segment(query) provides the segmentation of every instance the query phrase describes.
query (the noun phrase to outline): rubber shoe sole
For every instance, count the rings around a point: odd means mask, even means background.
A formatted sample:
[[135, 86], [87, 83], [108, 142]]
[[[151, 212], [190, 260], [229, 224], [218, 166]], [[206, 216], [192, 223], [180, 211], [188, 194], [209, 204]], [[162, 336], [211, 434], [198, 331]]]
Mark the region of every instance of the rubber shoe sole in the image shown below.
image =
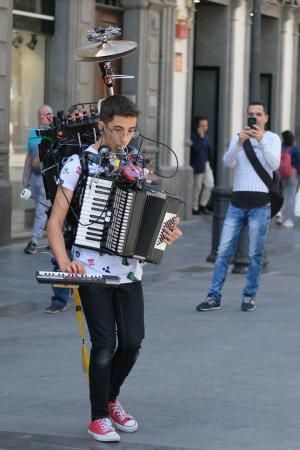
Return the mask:
[[102, 435], [95, 433], [92, 431], [88, 429], [88, 432], [95, 440], [103, 442], [118, 442], [120, 441], [120, 437], [116, 432], [112, 433], [109, 435]]
[[37, 253], [37, 248], [33, 249], [24, 249], [24, 253], [27, 254], [33, 255]]
[[135, 420], [135, 424], [131, 426], [125, 426], [118, 423], [114, 421], [113, 420], [111, 417], [110, 419], [114, 426], [117, 430], [129, 433], [136, 432], [138, 429], [138, 424]]
[[205, 312], [213, 310], [218, 310], [222, 309], [222, 306], [221, 305], [208, 308], [203, 307], [202, 309], [200, 305], [199, 304], [196, 308], [197, 311]]
[[63, 312], [67, 310], [67, 307], [66, 306], [62, 308], [58, 308], [54, 310], [53, 310], [46, 308], [44, 312], [47, 314], [55, 314]]
[[241, 311], [247, 312], [254, 311], [256, 309], [256, 305], [255, 304], [251, 304], [251, 308], [248, 307], [246, 303], [245, 305], [244, 302], [241, 306]]

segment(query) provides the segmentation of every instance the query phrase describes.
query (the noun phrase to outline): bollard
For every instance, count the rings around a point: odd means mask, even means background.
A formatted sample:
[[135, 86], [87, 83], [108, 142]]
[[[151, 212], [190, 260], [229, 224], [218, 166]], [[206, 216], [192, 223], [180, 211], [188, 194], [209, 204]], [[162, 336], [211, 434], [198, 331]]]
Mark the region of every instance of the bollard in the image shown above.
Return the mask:
[[[243, 231], [238, 242], [237, 250], [236, 251], [232, 263], [233, 264], [232, 273], [237, 274], [243, 274], [247, 272], [249, 264], [248, 249], [248, 245], [249, 241], [248, 236], [248, 228], [246, 227]], [[266, 273], [269, 271], [266, 249], [264, 253], [264, 258], [262, 270], [262, 273]]]
[[237, 274], [243, 274], [247, 272], [249, 264], [248, 251], [248, 227], [245, 227], [240, 236], [235, 254], [232, 262], [233, 264], [232, 273]]
[[12, 199], [12, 190], [11, 186], [8, 181], [2, 179], [0, 182], [0, 211], [2, 211], [0, 226], [0, 246], [8, 245], [11, 240], [11, 221]]
[[211, 252], [205, 261], [214, 263], [216, 258], [219, 242], [224, 220], [228, 207], [232, 193], [232, 189], [227, 187], [215, 187], [212, 192], [213, 205], [214, 205], [213, 214], [212, 235]]

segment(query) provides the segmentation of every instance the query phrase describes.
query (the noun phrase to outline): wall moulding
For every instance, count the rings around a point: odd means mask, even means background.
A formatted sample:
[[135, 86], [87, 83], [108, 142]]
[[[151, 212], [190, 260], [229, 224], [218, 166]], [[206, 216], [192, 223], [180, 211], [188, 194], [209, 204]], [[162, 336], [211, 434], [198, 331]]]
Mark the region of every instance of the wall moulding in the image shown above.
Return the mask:
[[263, 15], [275, 18], [280, 18], [282, 11], [283, 7], [288, 7], [286, 6], [293, 7], [290, 9], [297, 10], [300, 5], [300, 0], [263, 0], [262, 5], [262, 13]]
[[289, 6], [293, 6], [295, 7], [300, 6], [300, 0], [263, 0], [263, 5], [270, 6], [285, 6], [285, 5]]
[[122, 4], [123, 8], [130, 9], [146, 9], [150, 7], [159, 7], [160, 9], [166, 7], [170, 6], [175, 8], [176, 6], [176, 0], [122, 0]]

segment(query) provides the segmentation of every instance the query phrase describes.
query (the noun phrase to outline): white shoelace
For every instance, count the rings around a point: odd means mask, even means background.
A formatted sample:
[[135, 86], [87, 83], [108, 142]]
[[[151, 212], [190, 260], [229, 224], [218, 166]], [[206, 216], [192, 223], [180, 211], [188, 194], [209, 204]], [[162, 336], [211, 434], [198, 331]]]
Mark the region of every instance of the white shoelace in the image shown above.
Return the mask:
[[118, 413], [120, 416], [122, 421], [123, 420], [129, 417], [128, 416], [128, 415], [120, 403], [121, 402], [116, 401], [112, 406], [114, 413]]
[[214, 305], [216, 302], [217, 301], [213, 298], [211, 298], [206, 302], [210, 305]]
[[101, 418], [103, 419], [98, 419], [97, 421], [105, 433], [106, 432], [110, 432], [114, 431], [112, 424], [109, 418]]

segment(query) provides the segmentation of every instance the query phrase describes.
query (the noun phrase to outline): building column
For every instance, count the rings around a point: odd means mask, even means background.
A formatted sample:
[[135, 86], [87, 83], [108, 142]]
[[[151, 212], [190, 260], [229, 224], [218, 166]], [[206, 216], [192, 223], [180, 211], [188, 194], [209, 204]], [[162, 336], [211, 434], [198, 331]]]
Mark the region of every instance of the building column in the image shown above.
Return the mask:
[[[139, 127], [141, 132], [148, 137], [169, 145], [172, 143], [172, 137], [173, 115], [178, 114], [182, 116], [181, 126], [184, 131], [186, 116], [190, 117], [191, 111], [186, 112], [185, 107], [179, 111], [173, 111], [175, 29], [176, 11], [177, 4], [176, 0], [123, 0], [121, 4], [125, 7], [123, 25], [123, 39], [132, 40], [138, 43], [137, 51], [122, 60], [123, 74], [135, 74], [135, 80], [122, 80], [122, 93], [132, 98], [137, 104], [141, 112], [139, 120]], [[143, 149], [154, 163], [158, 174], [167, 177], [171, 176], [175, 171], [174, 160], [169, 150], [152, 142], [143, 141]], [[185, 172], [186, 167], [179, 167], [178, 174], [174, 178], [162, 178], [162, 187], [170, 192], [175, 192], [189, 202], [191, 195], [186, 193], [186, 186], [190, 184], [192, 177], [190, 166]], [[184, 137], [179, 145], [182, 159], [185, 150]], [[185, 64], [183, 70], [187, 70]]]
[[75, 49], [89, 43], [86, 37], [86, 31], [95, 27], [95, 0], [56, 0], [55, 35], [49, 39], [49, 47], [47, 55], [47, 78], [46, 83], [47, 89], [45, 97], [47, 102], [54, 108], [54, 111], [63, 109], [66, 110], [73, 104], [79, 102], [98, 100], [93, 98], [93, 87], [94, 63], [90, 62], [79, 62], [75, 60]]
[[300, 8], [297, 8], [295, 15], [295, 44], [297, 47], [297, 59], [295, 62], [296, 71], [295, 69], [296, 78], [295, 83], [296, 84], [295, 91], [296, 93], [294, 101], [295, 101], [295, 121], [294, 125], [295, 135], [296, 142], [300, 142], [300, 119], [299, 121], [300, 115], [300, 34], [299, 30], [300, 20]]
[[[122, 62], [122, 72], [126, 75], [135, 75], [135, 80], [122, 80], [122, 94], [127, 96], [136, 102], [141, 113], [139, 119], [139, 128], [142, 134], [154, 140], [158, 139], [159, 90], [160, 59], [161, 15], [162, 6], [161, 2], [154, 0], [123, 0], [122, 5], [125, 7], [123, 21], [123, 39], [137, 42], [138, 46], [135, 52], [130, 55], [125, 57]], [[145, 152], [153, 162], [156, 167], [157, 163], [158, 148], [156, 144], [148, 141], [144, 141], [143, 146]]]
[[[250, 37], [251, 25], [247, 1], [243, 0], [233, 0], [230, 7], [229, 25], [230, 33], [229, 37], [228, 62], [228, 93], [227, 97], [228, 113], [225, 125], [226, 129], [226, 136], [224, 148], [224, 152], [226, 151], [229, 143], [233, 135], [243, 128], [245, 116], [245, 108], [248, 100], [249, 68], [249, 43], [247, 46]], [[223, 153], [218, 158], [218, 186], [230, 185], [232, 182], [232, 170], [224, 167], [223, 160]]]
[[[161, 50], [160, 73], [160, 86], [159, 117], [158, 132], [159, 140], [164, 143], [171, 144], [172, 134], [172, 121], [171, 119], [173, 111], [173, 87], [174, 65], [174, 56], [175, 28], [176, 12], [174, 2], [165, 2], [165, 6], [162, 11], [161, 24]], [[160, 152], [159, 159], [159, 167], [164, 166], [169, 166], [171, 159], [171, 153], [166, 149]]]
[[195, 23], [195, 10], [194, 6], [190, 6], [188, 10], [188, 47], [186, 68], [187, 70], [186, 102], [185, 115], [185, 130], [184, 153], [184, 164], [186, 167], [190, 166], [190, 148], [192, 144], [191, 137], [192, 122], [191, 117], [192, 107], [193, 85], [193, 76], [194, 54], [194, 45]]
[[186, 57], [187, 58], [186, 65], [187, 72], [186, 89], [185, 121], [184, 140], [184, 164], [181, 169], [183, 182], [182, 185], [182, 195], [185, 200], [184, 219], [192, 219], [193, 184], [193, 170], [190, 165], [190, 154], [192, 142], [191, 139], [192, 119], [191, 121], [192, 107], [193, 85], [194, 48], [195, 20], [195, 9], [193, 5], [188, 8], [188, 49]]
[[295, 42], [294, 37], [294, 21], [295, 17], [293, 8], [289, 6], [284, 6], [282, 10], [281, 37], [281, 58], [279, 71], [280, 73], [280, 83], [281, 87], [280, 90], [281, 94], [280, 103], [280, 115], [279, 119], [280, 121], [279, 125], [280, 131], [289, 130], [291, 129], [294, 123], [293, 118], [294, 115], [292, 106], [294, 106], [292, 101], [293, 97], [294, 78], [296, 75], [294, 69], [296, 62], [294, 58], [295, 50], [294, 46]]
[[[170, 42], [165, 42], [166, 50], [169, 54], [170, 61], [167, 61], [169, 68], [172, 83], [169, 87], [169, 91], [168, 96], [172, 98], [171, 108], [165, 118], [170, 124], [169, 132], [171, 133], [171, 146], [177, 155], [178, 161], [176, 161], [173, 155], [169, 152], [165, 151], [161, 153], [160, 163], [160, 174], [172, 178], [165, 178], [162, 182], [163, 186], [167, 191], [178, 194], [185, 202], [181, 214], [184, 219], [190, 219], [192, 215], [193, 175], [193, 170], [190, 165], [191, 131], [192, 98], [193, 92], [193, 69], [194, 47], [194, 23], [195, 9], [193, 3], [188, 0], [177, 1], [177, 10], [172, 10], [172, 22], [169, 18], [169, 26], [172, 30], [172, 34], [170, 37]], [[186, 25], [187, 35], [184, 37], [176, 37], [175, 32], [176, 23], [180, 24], [181, 22]], [[179, 63], [179, 70], [175, 72], [175, 55], [180, 58]], [[177, 162], [178, 164], [176, 176], [172, 177], [176, 170]]]
[[11, 48], [12, 24], [12, 2], [7, 0], [0, 0], [0, 90], [1, 94], [0, 99], [0, 209], [2, 213], [0, 224], [0, 245], [5, 245], [10, 242], [11, 232], [11, 210], [12, 200], [11, 187], [9, 181], [8, 161], [9, 155], [9, 128], [10, 106], [10, 80]]
[[[290, 124], [291, 122], [290, 128], [295, 135], [297, 125], [296, 118], [296, 113], [298, 105], [297, 104], [297, 94], [300, 87], [299, 83], [297, 70], [292, 70], [292, 91], [293, 95], [291, 97], [291, 119]], [[293, 64], [292, 62], [294, 68], [297, 68], [298, 64], [299, 54], [299, 47], [298, 49], [299, 42], [299, 24], [300, 8], [298, 7], [293, 9]]]
[[246, 42], [249, 42], [250, 22], [250, 17], [246, 3], [244, 0], [235, 0], [232, 5], [230, 24], [231, 33], [230, 42], [230, 73], [229, 77], [230, 89], [229, 99], [230, 104], [229, 127], [229, 134], [230, 138], [237, 132], [243, 128], [245, 124], [244, 120], [245, 116], [245, 107], [247, 103], [248, 93], [248, 87], [249, 81], [248, 77], [249, 71], [249, 45], [247, 46]]

